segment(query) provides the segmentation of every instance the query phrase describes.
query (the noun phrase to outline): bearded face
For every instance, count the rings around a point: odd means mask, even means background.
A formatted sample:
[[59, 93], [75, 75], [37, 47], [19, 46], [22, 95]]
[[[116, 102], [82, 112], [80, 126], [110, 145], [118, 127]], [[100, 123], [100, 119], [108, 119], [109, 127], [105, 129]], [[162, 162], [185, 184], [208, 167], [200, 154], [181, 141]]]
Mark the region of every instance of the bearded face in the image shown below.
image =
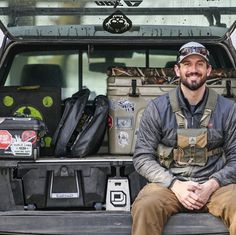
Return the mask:
[[207, 79], [207, 76], [197, 72], [195, 73], [186, 73], [185, 76], [181, 76], [180, 80], [182, 84], [186, 86], [188, 89], [193, 90], [197, 90], [202, 86], [204, 85]]
[[206, 81], [208, 76], [209, 76], [211, 71], [211, 67], [201, 56], [195, 55], [190, 55], [185, 59], [178, 65], [175, 66], [175, 71], [177, 76], [180, 77], [180, 82], [186, 87], [191, 90], [197, 90], [204, 85]]

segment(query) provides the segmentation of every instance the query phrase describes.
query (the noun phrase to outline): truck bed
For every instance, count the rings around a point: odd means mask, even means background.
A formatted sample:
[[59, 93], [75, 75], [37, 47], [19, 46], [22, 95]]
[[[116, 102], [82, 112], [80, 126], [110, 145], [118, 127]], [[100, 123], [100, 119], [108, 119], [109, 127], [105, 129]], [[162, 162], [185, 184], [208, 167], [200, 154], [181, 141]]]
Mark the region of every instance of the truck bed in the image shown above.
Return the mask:
[[[62, 166], [71, 169], [84, 172], [84, 178], [86, 173], [89, 179], [84, 186], [89, 185], [93, 188], [97, 187], [96, 181], [100, 181], [100, 189], [102, 184], [103, 174], [96, 171], [94, 175], [89, 173], [93, 167], [101, 169], [107, 174], [112, 172], [111, 168], [115, 168], [118, 175], [120, 167], [126, 167], [123, 173], [126, 174], [132, 183], [131, 190], [131, 196], [137, 193], [141, 185], [138, 184], [139, 178], [133, 176], [132, 157], [118, 157], [104, 156], [99, 158], [93, 157], [81, 159], [56, 159], [50, 158], [33, 161], [25, 161], [19, 162], [15, 161], [2, 161], [0, 178], [1, 186], [0, 202], [1, 207], [0, 218], [0, 234], [55, 234], [71, 235], [75, 234], [80, 235], [130, 235], [132, 221], [130, 211], [122, 211], [106, 210], [102, 207], [93, 207], [87, 208], [88, 200], [85, 206], [77, 207], [63, 207], [66, 209], [61, 209], [59, 204], [53, 202], [47, 195], [47, 172], [54, 172]], [[181, 213], [171, 217], [165, 227], [164, 235], [179, 234], [187, 235], [194, 234], [229, 234], [227, 229], [223, 223], [217, 218], [207, 213]], [[83, 193], [85, 202], [91, 195], [85, 189]], [[23, 178], [28, 182], [23, 188], [20, 186]], [[14, 178], [13, 169], [18, 169], [18, 176]], [[25, 197], [18, 201], [23, 190]], [[99, 198], [100, 194], [93, 195], [91, 199]], [[102, 192], [103, 201], [105, 198], [104, 192]], [[33, 202], [37, 202], [38, 206], [35, 207]], [[24, 200], [26, 206], [22, 205]]]

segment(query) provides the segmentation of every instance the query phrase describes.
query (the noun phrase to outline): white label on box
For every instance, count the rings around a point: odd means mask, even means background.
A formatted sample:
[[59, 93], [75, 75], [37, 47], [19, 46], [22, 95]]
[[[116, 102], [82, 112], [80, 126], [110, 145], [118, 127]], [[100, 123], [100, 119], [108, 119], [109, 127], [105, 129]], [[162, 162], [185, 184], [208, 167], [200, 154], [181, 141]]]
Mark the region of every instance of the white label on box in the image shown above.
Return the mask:
[[121, 131], [118, 133], [118, 144], [122, 147], [126, 147], [128, 144], [129, 140], [129, 136], [127, 132]]
[[31, 156], [32, 154], [32, 144], [31, 142], [27, 142], [17, 141], [18, 142], [13, 142], [11, 146], [11, 150], [13, 155], [16, 156]]
[[135, 110], [135, 103], [128, 100], [129, 99], [121, 98], [118, 102], [118, 107], [123, 110], [127, 112], [134, 112]]
[[117, 117], [116, 120], [116, 128], [119, 129], [132, 129], [132, 117]]

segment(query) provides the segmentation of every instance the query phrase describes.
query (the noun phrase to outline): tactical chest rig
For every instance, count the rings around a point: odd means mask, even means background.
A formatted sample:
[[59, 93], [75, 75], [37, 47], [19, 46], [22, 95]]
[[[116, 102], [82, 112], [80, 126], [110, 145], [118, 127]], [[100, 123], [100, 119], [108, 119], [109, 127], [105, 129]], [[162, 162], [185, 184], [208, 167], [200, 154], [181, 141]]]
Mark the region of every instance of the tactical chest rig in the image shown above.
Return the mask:
[[169, 93], [170, 104], [175, 115], [178, 127], [177, 130], [177, 146], [174, 148], [170, 148], [163, 145], [159, 145], [157, 151], [159, 157], [160, 163], [168, 168], [173, 161], [180, 166], [194, 165], [197, 166], [204, 166], [206, 163], [209, 156], [222, 153], [223, 152], [223, 148], [218, 148], [208, 151], [207, 146], [207, 129], [210, 118], [213, 111], [215, 107], [218, 94], [213, 90], [209, 89], [208, 99], [204, 110], [203, 115], [200, 121], [200, 128], [187, 128], [187, 121], [179, 105], [178, 99], [176, 95], [176, 89], [172, 89]]

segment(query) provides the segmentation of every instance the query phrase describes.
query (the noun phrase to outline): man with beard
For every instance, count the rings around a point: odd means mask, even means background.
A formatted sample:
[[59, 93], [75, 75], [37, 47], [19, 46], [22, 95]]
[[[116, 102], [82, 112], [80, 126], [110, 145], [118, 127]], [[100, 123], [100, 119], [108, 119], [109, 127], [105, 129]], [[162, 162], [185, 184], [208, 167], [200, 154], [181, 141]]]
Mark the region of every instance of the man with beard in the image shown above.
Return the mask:
[[177, 59], [177, 63], [174, 68], [176, 74], [180, 79], [180, 85], [170, 92], [151, 101], [142, 115], [133, 161], [136, 171], [150, 182], [141, 190], [132, 207], [132, 216], [133, 220], [132, 235], [161, 235], [166, 222], [171, 215], [181, 212], [191, 211], [198, 212], [208, 212], [222, 219], [229, 229], [230, 235], [236, 235], [236, 135], [236, 107], [233, 101], [228, 100], [206, 86], [206, 80], [212, 69], [209, 63], [209, 52], [202, 44], [195, 42], [189, 42], [181, 47]]

